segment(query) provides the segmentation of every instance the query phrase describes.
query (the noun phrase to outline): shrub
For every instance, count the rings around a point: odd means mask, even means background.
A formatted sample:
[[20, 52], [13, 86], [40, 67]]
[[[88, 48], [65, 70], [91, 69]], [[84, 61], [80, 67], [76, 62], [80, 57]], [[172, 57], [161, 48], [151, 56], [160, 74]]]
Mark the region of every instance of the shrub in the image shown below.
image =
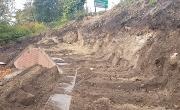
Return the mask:
[[30, 22], [32, 23], [25, 23], [19, 26], [21, 27], [25, 29], [26, 29], [30, 30], [32, 34], [35, 34], [40, 32], [46, 29], [46, 26], [42, 23], [34, 22]]
[[40, 31], [46, 30], [46, 26], [42, 23], [35, 22], [34, 24], [33, 22], [31, 29], [32, 33], [36, 34], [37, 33], [42, 32]]
[[16, 40], [17, 38], [25, 36], [30, 35], [31, 31], [27, 28], [26, 28], [19, 26], [12, 26], [8, 24], [0, 24], [0, 42], [9, 42], [11, 40]]
[[62, 27], [69, 21], [68, 18], [64, 17], [62, 17], [57, 20], [58, 21], [53, 22], [50, 24], [48, 25], [52, 28], [61, 28]]
[[[15, 34], [11, 36], [14, 38], [18, 38], [32, 34], [31, 33], [31, 32], [28, 28], [21, 26], [14, 26], [14, 29], [15, 27], [13, 34]], [[11, 40], [13, 40], [12, 38]]]
[[153, 6], [158, 2], [156, 0], [149, 0], [149, 5]]
[[13, 41], [19, 39], [17, 38], [28, 36], [34, 34], [36, 34], [40, 32], [45, 30], [46, 28], [46, 27], [43, 23], [33, 22], [31, 23], [27, 23], [20, 25], [10, 25], [6, 23], [0, 23], [0, 43], [5, 42], [5, 43], [10, 41], [13, 40]]
[[77, 11], [75, 14], [76, 20], [82, 20], [86, 15], [87, 17], [87, 12], [86, 14], [85, 10], [79, 10], [81, 11]]

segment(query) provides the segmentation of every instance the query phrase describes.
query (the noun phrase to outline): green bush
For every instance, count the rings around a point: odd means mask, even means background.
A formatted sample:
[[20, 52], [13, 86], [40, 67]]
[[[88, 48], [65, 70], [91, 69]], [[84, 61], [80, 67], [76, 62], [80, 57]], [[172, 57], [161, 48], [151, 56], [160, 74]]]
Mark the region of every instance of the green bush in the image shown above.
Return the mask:
[[12, 26], [8, 24], [0, 24], [0, 42], [8, 42], [12, 40], [16, 40], [16, 39], [21, 37], [30, 35], [31, 33], [31, 32], [28, 28], [24, 28], [20, 26]]
[[153, 6], [158, 2], [156, 0], [149, 0], [149, 5]]
[[40, 32], [46, 30], [47, 27], [42, 23], [34, 22], [31, 23], [22, 25], [25, 27], [23, 28], [27, 28], [30, 29], [33, 34], [39, 33]]
[[37, 21], [34, 25], [34, 27], [32, 29], [34, 33], [38, 33], [42, 31], [47, 29], [47, 27], [42, 23], [37, 23]]
[[86, 15], [87, 17], [87, 12], [86, 14], [85, 10], [79, 10], [81, 11], [77, 11], [75, 14], [76, 20], [82, 20]]
[[62, 17], [57, 20], [58, 21], [53, 22], [50, 24], [48, 25], [52, 28], [60, 28], [64, 26], [65, 24], [69, 22], [68, 18], [66, 17]]
[[86, 10], [79, 10], [81, 11], [76, 11], [78, 12], [74, 13], [74, 18], [72, 19], [67, 16], [60, 17], [57, 21], [51, 22], [49, 25], [49, 27], [54, 28], [60, 28], [67, 24], [69, 22], [73, 20], [82, 20], [85, 16], [89, 15], [84, 11]]
[[29, 23], [18, 25], [11, 25], [3, 23], [0, 23], [0, 43], [2, 42], [6, 42], [4, 43], [11, 41], [17, 40], [18, 38], [27, 36], [39, 33], [45, 30], [46, 30], [46, 26], [42, 23], [34, 22], [30, 23]]
[[31, 31], [27, 28], [25, 28], [21, 26], [15, 26], [14, 37], [17, 38], [22, 37], [28, 35], [32, 34], [31, 33]]

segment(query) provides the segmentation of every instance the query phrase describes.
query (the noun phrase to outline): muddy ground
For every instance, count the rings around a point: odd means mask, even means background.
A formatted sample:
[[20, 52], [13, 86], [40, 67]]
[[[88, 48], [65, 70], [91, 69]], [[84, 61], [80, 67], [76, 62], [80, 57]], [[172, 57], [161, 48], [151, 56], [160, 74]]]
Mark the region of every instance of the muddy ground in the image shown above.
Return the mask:
[[[68, 82], [67, 75], [74, 75], [77, 71], [77, 80], [73, 92], [69, 94], [72, 98], [70, 109], [73, 110], [180, 110], [180, 47], [180, 28], [180, 15], [180, 4], [179, 0], [157, 0], [157, 4], [153, 5], [153, 6], [146, 1], [142, 0], [138, 0], [132, 4], [118, 6], [102, 15], [84, 19], [84, 20], [77, 22], [72, 22], [63, 28], [46, 34], [31, 40], [30, 44], [24, 40], [23, 42], [1, 46], [0, 52], [1, 50], [0, 60], [11, 64], [7, 65], [8, 66], [12, 65], [12, 60], [20, 51], [28, 45], [34, 44], [35, 46], [43, 48], [50, 57], [63, 58], [68, 65], [60, 66], [58, 67], [63, 71], [59, 73], [56, 68], [50, 69], [43, 68], [40, 66], [35, 66], [26, 70], [17, 76], [12, 81], [6, 82], [0, 86], [0, 110], [45, 110], [55, 110], [58, 108], [46, 108], [47, 101], [50, 96], [55, 93], [59, 83]], [[170, 64], [171, 57], [174, 53], [178, 53], [174, 64]], [[17, 48], [19, 52], [15, 52]], [[63, 91], [59, 91], [58, 92], [63, 93]]]

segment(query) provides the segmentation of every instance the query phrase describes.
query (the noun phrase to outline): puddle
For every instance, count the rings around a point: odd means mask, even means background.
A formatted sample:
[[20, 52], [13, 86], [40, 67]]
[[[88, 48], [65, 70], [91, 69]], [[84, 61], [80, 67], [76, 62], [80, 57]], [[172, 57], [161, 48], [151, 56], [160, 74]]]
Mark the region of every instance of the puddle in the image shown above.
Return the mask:
[[58, 65], [62, 66], [67, 65], [71, 65], [68, 63], [55, 63]]
[[0, 61], [0, 65], [5, 65], [7, 63], [1, 62]]
[[68, 95], [64, 94], [56, 94], [52, 96], [51, 96], [49, 100], [51, 104], [55, 107], [56, 107], [61, 110], [69, 110], [70, 105], [71, 101], [71, 99], [72, 97]]
[[62, 66], [67, 65], [71, 65], [68, 63], [64, 63], [64, 60], [61, 58], [52, 57], [52, 60], [54, 60], [54, 62], [58, 65]]
[[56, 60], [65, 61], [61, 58], [52, 57], [52, 60]]

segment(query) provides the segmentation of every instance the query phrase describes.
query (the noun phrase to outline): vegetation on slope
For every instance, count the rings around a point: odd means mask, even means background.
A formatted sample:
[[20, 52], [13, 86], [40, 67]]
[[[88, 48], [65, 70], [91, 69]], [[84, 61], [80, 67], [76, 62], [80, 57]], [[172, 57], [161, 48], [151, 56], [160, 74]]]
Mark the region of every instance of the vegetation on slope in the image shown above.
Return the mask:
[[[36, 34], [41, 32], [44, 31], [49, 28], [60, 27], [67, 23], [68, 21], [73, 20], [79, 19], [83, 17], [85, 13], [84, 4], [85, 4], [85, 0], [35, 0], [34, 2], [31, 0], [27, 1], [23, 10], [14, 10], [14, 6], [15, 4], [14, 0], [10, 0], [6, 1], [0, 0], [1, 5], [0, 6], [1, 11], [0, 12], [0, 43], [5, 42], [5, 43], [13, 40], [14, 41], [18, 39], [19, 38]], [[14, 17], [14, 13], [16, 13], [15, 15]]]

